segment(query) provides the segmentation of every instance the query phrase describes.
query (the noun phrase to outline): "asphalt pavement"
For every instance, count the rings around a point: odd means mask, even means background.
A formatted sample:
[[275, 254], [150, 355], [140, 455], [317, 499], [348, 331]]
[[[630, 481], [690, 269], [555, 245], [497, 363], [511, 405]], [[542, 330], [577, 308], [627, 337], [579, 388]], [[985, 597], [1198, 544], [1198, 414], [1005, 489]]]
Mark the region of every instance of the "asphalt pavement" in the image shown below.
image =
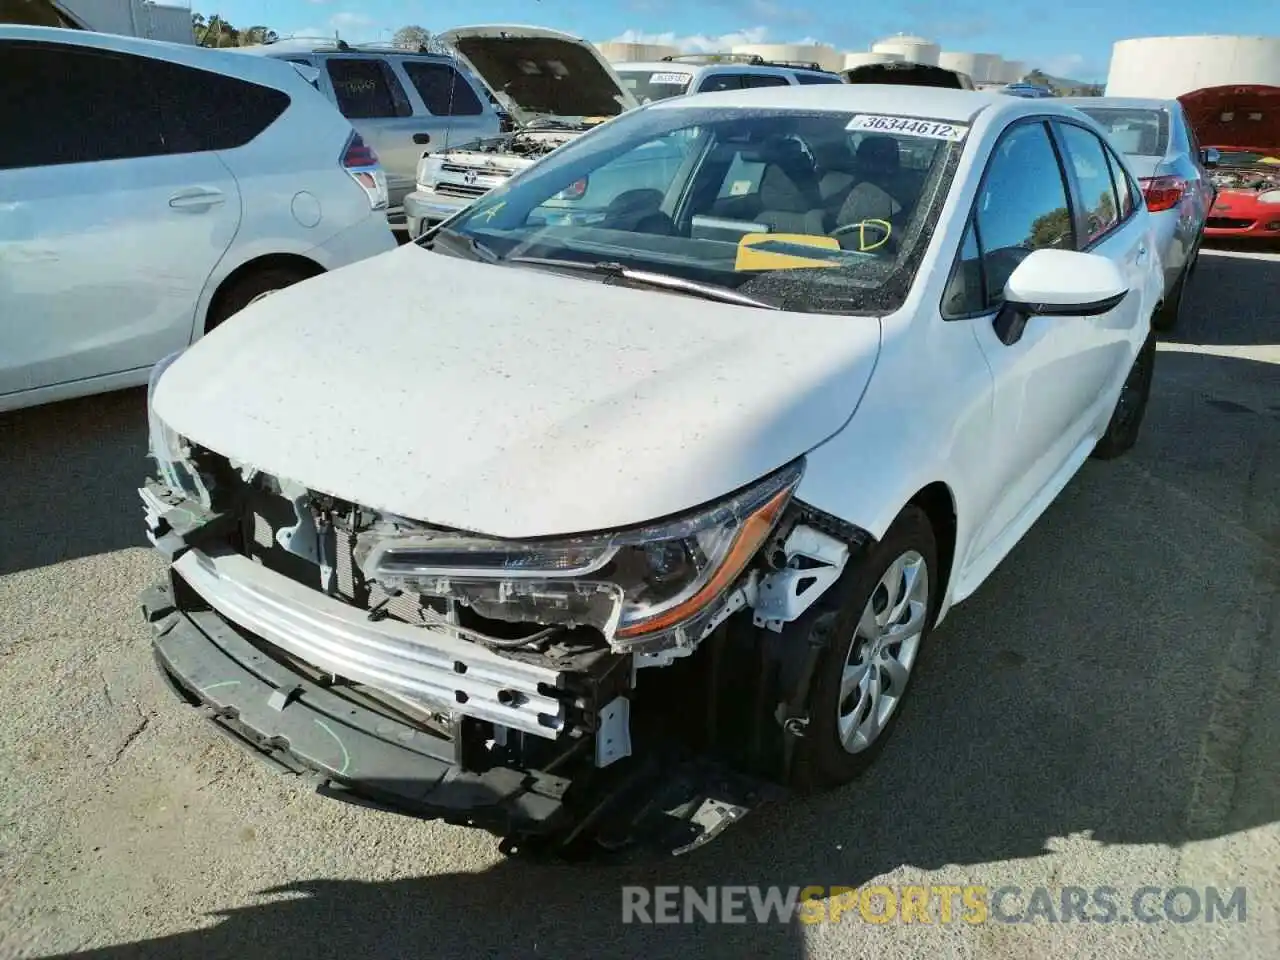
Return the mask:
[[[86, 958], [329, 958], [599, 957], [960, 958], [1014, 960], [1067, 957], [1247, 960], [1280, 956], [1280, 254], [1206, 249], [1180, 327], [1161, 344], [1151, 405], [1139, 447], [1121, 461], [1088, 464], [994, 576], [942, 626], [893, 742], [865, 780], [834, 794], [762, 810], [690, 857], [638, 868], [544, 867], [502, 858], [488, 835], [338, 804], [244, 755], [168, 692], [153, 667], [136, 597], [163, 569], [144, 540], [136, 486], [145, 472], [144, 395], [135, 391], [0, 415], [0, 956]], [[854, 909], [838, 923], [623, 924], [622, 885], [1017, 886], [1026, 900], [1035, 887], [1115, 888], [1123, 908], [1140, 887], [1244, 890], [1245, 917], [1117, 922], [920, 922], [869, 923]]]

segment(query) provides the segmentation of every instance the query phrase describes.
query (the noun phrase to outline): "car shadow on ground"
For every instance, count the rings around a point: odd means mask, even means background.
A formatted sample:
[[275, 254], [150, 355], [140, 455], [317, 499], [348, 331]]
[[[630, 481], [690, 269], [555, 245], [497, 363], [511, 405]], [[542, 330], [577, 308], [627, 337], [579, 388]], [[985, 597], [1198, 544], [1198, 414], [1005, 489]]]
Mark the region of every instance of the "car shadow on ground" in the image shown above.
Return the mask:
[[147, 546], [137, 490], [148, 472], [145, 389], [133, 389], [0, 414], [0, 475], [2, 482], [5, 523], [0, 532], [0, 575], [133, 546]]
[[[1276, 302], [1280, 289], [1280, 242], [1205, 240], [1196, 271], [1188, 286], [1188, 300], [1178, 327], [1160, 337], [1164, 341], [1224, 346], [1280, 345], [1280, 311]], [[1225, 317], [1231, 317], [1230, 323], [1223, 323]]]
[[[1129, 459], [1088, 465], [979, 592], [940, 628], [894, 741], [865, 779], [841, 791], [763, 808], [715, 842], [686, 857], [633, 868], [546, 866], [509, 858], [486, 870], [383, 881], [313, 878], [255, 894], [272, 899], [219, 912], [205, 929], [61, 956], [89, 960], [303, 956], [384, 958], [477, 956], [804, 957], [804, 927], [794, 924], [622, 924], [622, 885], [856, 885], [908, 868], [961, 871], [981, 884], [992, 864], [1045, 857], [1056, 839], [1087, 835], [1095, 844], [1178, 846], [1280, 821], [1280, 516], [1280, 439], [1273, 427], [1205, 401], [1218, 384], [1267, 385], [1280, 371], [1275, 364], [1189, 353], [1161, 356], [1147, 428]], [[142, 451], [140, 436], [115, 464], [101, 464], [80, 482], [113, 506], [128, 496]], [[1273, 506], [1235, 511], [1212, 484], [1253, 484], [1249, 497]], [[130, 539], [111, 526], [89, 542], [101, 548]], [[93, 448], [94, 428], [69, 422], [65, 426]], [[101, 503], [73, 508], [102, 523]], [[137, 415], [124, 401], [108, 422]]]

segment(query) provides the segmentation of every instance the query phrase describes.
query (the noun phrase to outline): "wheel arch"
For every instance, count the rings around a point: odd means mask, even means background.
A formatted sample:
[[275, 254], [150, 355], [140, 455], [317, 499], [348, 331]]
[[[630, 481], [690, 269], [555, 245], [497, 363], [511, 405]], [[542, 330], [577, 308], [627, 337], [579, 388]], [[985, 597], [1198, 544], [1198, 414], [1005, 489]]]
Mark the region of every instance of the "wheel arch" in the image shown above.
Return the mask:
[[958, 517], [954, 492], [944, 481], [934, 481], [921, 488], [908, 500], [907, 505], [914, 505], [925, 513], [933, 530], [938, 553], [938, 560], [940, 568], [940, 588], [936, 594], [938, 600], [935, 610], [935, 622], [942, 611], [947, 597], [954, 569], [957, 540]]
[[290, 253], [272, 253], [259, 256], [242, 263], [233, 270], [220, 282], [210, 299], [204, 314], [200, 328], [202, 335], [209, 331], [210, 318], [216, 316], [228, 292], [245, 278], [256, 273], [272, 269], [295, 269], [306, 274], [308, 279], [326, 272], [324, 267], [314, 259], [300, 254]]

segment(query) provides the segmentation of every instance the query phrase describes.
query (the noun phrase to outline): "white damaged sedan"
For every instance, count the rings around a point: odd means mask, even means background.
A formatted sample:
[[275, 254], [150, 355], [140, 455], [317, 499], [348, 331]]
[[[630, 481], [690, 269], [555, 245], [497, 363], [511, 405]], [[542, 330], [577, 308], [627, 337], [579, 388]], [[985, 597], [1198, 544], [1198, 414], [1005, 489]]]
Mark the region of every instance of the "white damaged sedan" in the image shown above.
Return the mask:
[[158, 474], [141, 489], [151, 539], [172, 563], [165, 580], [142, 598], [160, 668], [177, 691], [248, 747], [343, 799], [486, 828], [506, 838], [506, 849], [569, 852], [691, 848], [785, 788], [827, 788], [855, 779], [887, 741], [933, 629], [986, 579], [1089, 457], [1113, 458], [1135, 444], [1150, 391], [1161, 270], [1137, 179], [1088, 117], [1048, 101], [928, 88], [804, 85], [670, 99], [627, 113], [564, 146], [410, 245], [273, 294], [156, 369], [150, 389], [151, 448]]

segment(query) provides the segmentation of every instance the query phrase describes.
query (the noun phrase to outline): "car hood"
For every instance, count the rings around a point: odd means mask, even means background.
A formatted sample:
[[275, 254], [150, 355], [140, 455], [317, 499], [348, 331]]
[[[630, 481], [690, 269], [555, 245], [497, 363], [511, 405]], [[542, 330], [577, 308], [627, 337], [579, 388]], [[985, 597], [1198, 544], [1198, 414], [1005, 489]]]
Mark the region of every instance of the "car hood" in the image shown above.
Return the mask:
[[595, 47], [583, 39], [549, 29], [509, 25], [484, 25], [458, 28], [439, 34], [437, 39], [453, 48], [500, 100], [516, 121], [523, 125], [542, 119], [563, 119], [572, 122], [600, 122], [639, 105]]
[[800, 456], [838, 432], [852, 415], [871, 376], [880, 348], [881, 322], [875, 317], [804, 315], [717, 303], [663, 292], [625, 288], [537, 269], [495, 266], [429, 252], [412, 243], [272, 294], [248, 307], [193, 345], [164, 372], [154, 396], [154, 412], [175, 431], [215, 452], [344, 500], [418, 520], [499, 537], [525, 537], [609, 529], [658, 519], [720, 498]]
[[1280, 150], [1280, 86], [1256, 85], [1228, 85], [1200, 89], [1179, 97], [1196, 137], [1204, 147]]

